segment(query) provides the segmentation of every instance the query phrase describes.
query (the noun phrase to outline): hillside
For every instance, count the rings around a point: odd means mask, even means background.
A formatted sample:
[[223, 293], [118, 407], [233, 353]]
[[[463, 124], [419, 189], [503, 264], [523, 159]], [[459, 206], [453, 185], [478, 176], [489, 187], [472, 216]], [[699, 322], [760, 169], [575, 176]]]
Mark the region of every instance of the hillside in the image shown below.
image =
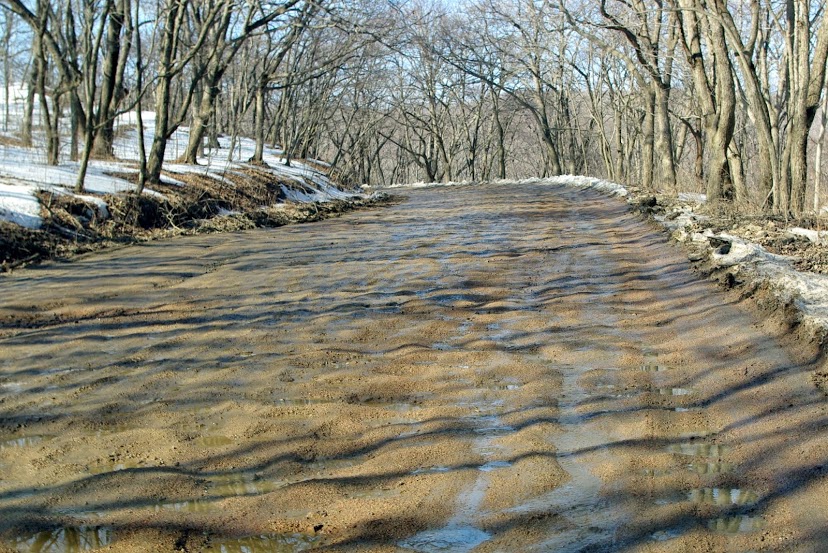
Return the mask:
[[[290, 160], [289, 166], [278, 148], [265, 148], [264, 165], [246, 163], [253, 154], [255, 143], [248, 138], [219, 136], [219, 148], [206, 150], [196, 166], [175, 162], [189, 136], [187, 127], [179, 128], [170, 141], [161, 184], [148, 186], [139, 198], [134, 195], [138, 173], [138, 135], [133, 113], [120, 118], [115, 149], [116, 160], [91, 160], [83, 194], [73, 193], [79, 163], [63, 158], [57, 167], [45, 164], [41, 139], [36, 138], [33, 148], [23, 147], [19, 139], [9, 132], [0, 135], [0, 272], [46, 258], [67, 256], [113, 245], [179, 234], [236, 230], [316, 220], [350, 209], [383, 201], [383, 195], [370, 196], [338, 186], [330, 177], [325, 163], [312, 160]], [[146, 143], [151, 142], [154, 113], [143, 113]]]

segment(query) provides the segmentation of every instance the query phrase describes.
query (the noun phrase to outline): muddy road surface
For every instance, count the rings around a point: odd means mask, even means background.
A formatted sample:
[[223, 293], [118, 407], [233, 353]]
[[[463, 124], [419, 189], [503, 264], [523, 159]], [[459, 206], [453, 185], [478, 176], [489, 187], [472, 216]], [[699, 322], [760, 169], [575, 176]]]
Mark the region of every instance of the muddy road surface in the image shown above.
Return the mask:
[[787, 329], [695, 274], [677, 249], [619, 200], [565, 187], [521, 185], [409, 190], [401, 204], [303, 226], [155, 242], [25, 271], [0, 281], [0, 550], [39, 551], [356, 551], [548, 552], [828, 551], [828, 417], [825, 400], [812, 384], [813, 352], [791, 340]]

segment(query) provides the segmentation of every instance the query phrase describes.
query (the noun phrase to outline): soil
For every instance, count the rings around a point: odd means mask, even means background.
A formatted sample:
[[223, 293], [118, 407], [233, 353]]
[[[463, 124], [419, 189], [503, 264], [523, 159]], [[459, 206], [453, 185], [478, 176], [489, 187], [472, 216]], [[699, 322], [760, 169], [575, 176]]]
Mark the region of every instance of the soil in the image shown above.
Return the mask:
[[[182, 235], [243, 230], [317, 221], [355, 209], [392, 203], [394, 199], [389, 195], [358, 196], [351, 199], [312, 203], [284, 202], [283, 186], [299, 188], [299, 183], [274, 180], [273, 173], [251, 166], [226, 175], [226, 181], [199, 174], [176, 174], [175, 179], [188, 185], [154, 184], [153, 190], [162, 194], [140, 196], [122, 194], [101, 196], [108, 206], [108, 213], [101, 213], [94, 204], [82, 198], [45, 191], [38, 192], [44, 223], [39, 230], [28, 229], [0, 220], [0, 274], [49, 259], [67, 259], [82, 254], [117, 246]], [[128, 181], [135, 181], [138, 175], [126, 173], [113, 175]]]
[[810, 379], [821, 372], [818, 344], [802, 346], [782, 320], [757, 310], [755, 302], [698, 277], [676, 246], [620, 200], [564, 187], [485, 185], [408, 191], [406, 201], [382, 210], [354, 212], [320, 223], [161, 240], [86, 256], [69, 265], [48, 263], [4, 277], [0, 313], [0, 534], [8, 550], [199, 551], [603, 551], [648, 552], [719, 551], [823, 551], [828, 535], [828, 418], [825, 399]]

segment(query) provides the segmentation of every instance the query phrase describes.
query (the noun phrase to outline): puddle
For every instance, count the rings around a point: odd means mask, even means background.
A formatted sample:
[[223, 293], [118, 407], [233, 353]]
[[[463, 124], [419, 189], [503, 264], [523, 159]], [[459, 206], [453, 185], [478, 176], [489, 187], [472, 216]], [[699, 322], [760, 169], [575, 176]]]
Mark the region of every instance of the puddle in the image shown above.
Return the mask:
[[[399, 413], [407, 413], [411, 411], [420, 410], [424, 407], [415, 403], [405, 402], [401, 402], [396, 400], [386, 399], [369, 399], [367, 400], [360, 400], [353, 404], [365, 405], [367, 406], [378, 407]], [[415, 400], [424, 400], [425, 396], [422, 397]]]
[[660, 388], [656, 390], [659, 395], [672, 396], [683, 396], [692, 394], [694, 393], [693, 389], [676, 387], [677, 388]]
[[506, 381], [494, 383], [488, 386], [487, 385], [487, 389], [493, 390], [504, 391], [511, 391], [519, 389], [521, 385], [517, 380], [511, 379]]
[[687, 500], [693, 503], [700, 504], [708, 504], [721, 506], [738, 505], [750, 505], [756, 503], [759, 499], [757, 493], [752, 491], [739, 488], [702, 488], [692, 490], [687, 493]]
[[34, 435], [31, 436], [24, 436], [5, 440], [0, 443], [0, 451], [8, 449], [16, 449], [23, 448], [39, 444], [48, 439], [52, 436]]
[[452, 470], [450, 467], [442, 466], [431, 466], [433, 467], [419, 468], [414, 470], [409, 473], [413, 475], [428, 474], [442, 473], [449, 472]]
[[673, 471], [669, 469], [644, 469], [640, 471], [641, 475], [649, 477], [657, 477], [669, 475], [673, 473]]
[[763, 520], [759, 517], [743, 515], [737, 515], [714, 519], [707, 522], [707, 528], [712, 531], [719, 533], [731, 534], [748, 533], [758, 531], [764, 527]]
[[687, 469], [700, 475], [713, 474], [722, 474], [734, 472], [735, 465], [731, 463], [721, 462], [703, 462], [701, 463], [691, 463], [687, 465]]
[[443, 528], [424, 531], [400, 542], [398, 546], [423, 553], [446, 552], [467, 553], [479, 545], [490, 539], [491, 535], [475, 527], [466, 525], [449, 525]]
[[[468, 420], [475, 425], [475, 431], [482, 433], [489, 433], [490, 431], [494, 431], [506, 429], [513, 430], [513, 428], [505, 425], [501, 422], [500, 417], [496, 414], [482, 414], [478, 416], [467, 417], [466, 420]], [[481, 409], [477, 409], [481, 413], [486, 413]], [[492, 405], [496, 402], [490, 402], [489, 405]]]
[[687, 443], [673, 444], [666, 447], [668, 452], [684, 455], [711, 458], [717, 458], [725, 456], [732, 449], [728, 446], [725, 446], [713, 444]]
[[431, 347], [432, 349], [440, 351], [451, 351], [459, 349], [455, 346], [445, 343], [434, 343]]
[[86, 551], [108, 546], [112, 541], [112, 529], [107, 527], [85, 526], [66, 527], [48, 531], [43, 531], [17, 540], [15, 546], [22, 553], [74, 553]]
[[231, 497], [238, 496], [259, 495], [272, 492], [285, 486], [286, 482], [275, 480], [260, 479], [255, 473], [249, 472], [242, 472], [212, 477], [209, 480], [207, 491], [208, 495], [219, 497]]
[[215, 504], [207, 500], [197, 499], [184, 501], [160, 503], [154, 506], [154, 510], [158, 512], [162, 510], [189, 513], [199, 513], [212, 511], [216, 509]]
[[293, 553], [316, 547], [322, 537], [298, 534], [270, 534], [233, 538], [211, 539], [211, 543], [205, 550], [223, 553]]
[[0, 384], [0, 392], [7, 392], [11, 394], [17, 394], [23, 391], [23, 382], [9, 382], [7, 383]]
[[498, 469], [511, 467], [513, 463], [506, 461], [490, 461], [478, 467], [478, 470], [485, 472], [491, 472]]
[[[616, 533], [626, 514], [623, 509], [608, 509], [602, 480], [593, 472], [593, 467], [605, 467], [614, 460], [607, 445], [617, 439], [603, 431], [600, 425], [590, 424], [589, 419], [579, 410], [579, 406], [595, 397], [580, 384], [581, 378], [595, 368], [590, 366], [559, 366], [563, 379], [558, 403], [560, 411], [558, 419], [563, 431], [554, 437], [558, 463], [569, 475], [569, 480], [547, 493], [534, 498], [505, 512], [520, 516], [559, 511], [566, 520], [566, 527], [547, 538], [537, 550], [550, 551], [581, 551], [588, 550], [603, 551], [608, 550], [607, 545], [614, 543]], [[589, 450], [588, 459], [579, 452]]]
[[200, 446], [205, 447], [219, 447], [227, 445], [233, 444], [235, 440], [226, 436], [214, 435], [212, 436], [202, 436], [194, 440], [194, 443]]

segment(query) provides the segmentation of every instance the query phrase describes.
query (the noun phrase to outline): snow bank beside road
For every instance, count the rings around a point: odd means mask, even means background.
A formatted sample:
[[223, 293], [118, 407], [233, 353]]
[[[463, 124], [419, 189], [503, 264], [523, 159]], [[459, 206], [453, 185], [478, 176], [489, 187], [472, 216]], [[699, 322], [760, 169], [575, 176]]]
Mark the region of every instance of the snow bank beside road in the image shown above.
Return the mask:
[[[165, 159], [162, 182], [179, 186], [187, 186], [184, 180], [176, 179], [178, 175], [196, 174], [214, 178], [231, 187], [236, 185], [226, 175], [239, 175], [252, 166], [258, 171], [272, 174], [273, 182], [279, 184], [286, 201], [298, 203], [325, 202], [355, 198], [362, 195], [338, 188], [325, 174], [310, 163], [294, 160], [287, 166], [282, 152], [277, 149], [265, 148], [263, 159], [267, 166], [249, 165], [245, 162], [254, 155], [255, 141], [245, 138], [237, 138], [231, 153], [229, 138], [219, 137], [220, 146], [198, 159], [198, 166], [174, 162], [189, 138], [189, 129], [182, 127], [172, 135]], [[44, 147], [36, 141], [34, 148], [26, 148], [18, 145], [10, 135], [6, 144], [0, 144], [0, 182], [4, 183], [0, 191], [0, 219], [32, 229], [40, 228], [42, 223], [39, 202], [34, 192], [41, 190], [72, 195], [79, 168], [79, 163], [63, 158], [57, 166], [46, 165], [43, 153]], [[138, 132], [127, 125], [115, 142], [115, 153], [122, 161], [107, 161], [91, 160], [84, 185], [87, 195], [75, 195], [78, 199], [94, 205], [101, 215], [108, 213], [108, 208], [101, 198], [89, 194], [118, 194], [133, 191], [136, 185], [119, 176], [137, 174]], [[144, 117], [146, 126], [145, 140], [151, 141], [154, 114], [146, 113]], [[147, 188], [144, 193], [150, 196], [163, 197], [160, 192]]]

